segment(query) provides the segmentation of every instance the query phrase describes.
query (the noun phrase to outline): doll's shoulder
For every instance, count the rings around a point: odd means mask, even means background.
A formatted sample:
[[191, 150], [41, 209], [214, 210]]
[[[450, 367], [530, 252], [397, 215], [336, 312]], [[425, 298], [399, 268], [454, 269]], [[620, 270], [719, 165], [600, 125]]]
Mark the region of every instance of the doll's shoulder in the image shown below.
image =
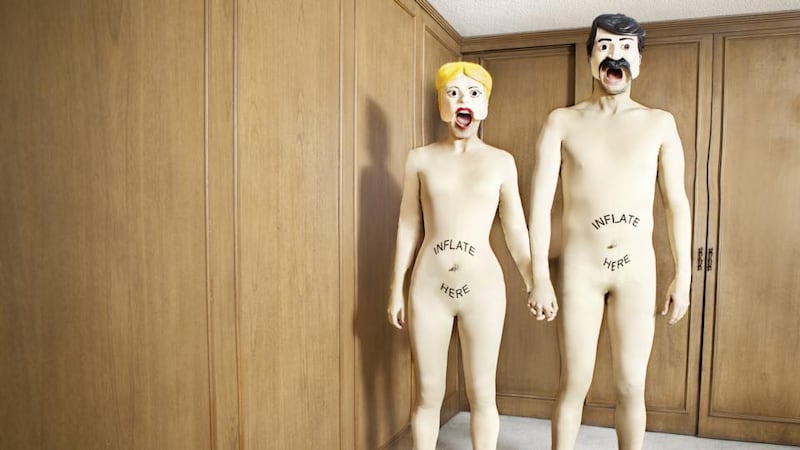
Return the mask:
[[658, 108], [650, 107], [633, 101], [634, 106], [630, 111], [635, 114], [641, 115], [647, 118], [647, 120], [654, 121], [667, 124], [674, 123], [674, 116], [669, 112]]
[[590, 111], [587, 102], [583, 102], [578, 104], [566, 107], [560, 107], [553, 110], [549, 113], [544, 122], [543, 128], [552, 130], [552, 131], [565, 129], [571, 124], [578, 122], [582, 118]]
[[441, 154], [444, 150], [443, 146], [441, 142], [435, 142], [427, 145], [414, 148], [409, 151], [407, 155], [407, 166], [416, 168], [418, 170], [422, 169], [440, 159], [436, 157]]
[[437, 149], [437, 143], [434, 143], [423, 146], [412, 148], [408, 153], [407, 157], [409, 160], [420, 161], [430, 157]]
[[561, 107], [554, 109], [548, 114], [547, 119], [548, 122], [557, 122], [565, 120], [568, 120], [573, 117], [581, 115], [587, 108], [585, 102], [574, 105], [565, 107]]
[[669, 127], [675, 125], [675, 119], [672, 113], [664, 110], [653, 108], [650, 109], [652, 115], [661, 123], [665, 126]]
[[486, 144], [485, 145], [485, 150], [487, 163], [502, 170], [516, 169], [515, 157], [509, 151]]
[[677, 128], [675, 119], [672, 113], [661, 109], [645, 107], [642, 107], [639, 111], [646, 123], [651, 127], [663, 133], [670, 134]]

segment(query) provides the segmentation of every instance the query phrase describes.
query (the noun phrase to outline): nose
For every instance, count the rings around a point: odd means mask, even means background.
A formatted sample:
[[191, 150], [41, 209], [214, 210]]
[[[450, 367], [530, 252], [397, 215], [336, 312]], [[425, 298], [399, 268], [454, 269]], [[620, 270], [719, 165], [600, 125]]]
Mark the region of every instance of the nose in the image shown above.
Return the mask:
[[610, 53], [608, 53], [611, 58], [616, 60], [618, 58], [616, 57], [617, 51], [617, 46], [614, 45], [610, 45], [609, 52]]

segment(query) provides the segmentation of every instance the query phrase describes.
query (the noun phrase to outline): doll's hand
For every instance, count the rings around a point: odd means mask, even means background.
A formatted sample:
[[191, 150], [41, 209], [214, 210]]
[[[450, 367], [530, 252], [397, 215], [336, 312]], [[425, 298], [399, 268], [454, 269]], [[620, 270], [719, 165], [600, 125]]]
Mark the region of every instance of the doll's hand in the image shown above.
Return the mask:
[[666, 296], [664, 306], [661, 312], [661, 315], [667, 315], [671, 307], [672, 312], [669, 315], [668, 323], [671, 325], [676, 323], [687, 313], [689, 306], [689, 288], [688, 284], [677, 284], [675, 280], [673, 280], [670, 285]]
[[548, 322], [554, 320], [558, 311], [558, 306], [552, 283], [548, 282], [534, 284], [534, 288], [528, 295], [528, 306], [531, 313], [537, 320], [547, 320]]
[[389, 323], [398, 329], [402, 329], [405, 325], [405, 311], [404, 302], [402, 298], [393, 297], [389, 302], [389, 305], [387, 311]]

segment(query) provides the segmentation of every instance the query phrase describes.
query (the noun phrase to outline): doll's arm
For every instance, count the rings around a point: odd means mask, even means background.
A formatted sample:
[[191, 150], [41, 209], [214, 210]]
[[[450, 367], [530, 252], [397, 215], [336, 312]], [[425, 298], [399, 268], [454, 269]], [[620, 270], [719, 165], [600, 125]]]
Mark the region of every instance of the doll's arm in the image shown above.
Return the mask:
[[667, 315], [672, 309], [668, 319], [669, 323], [673, 324], [680, 320], [688, 310], [691, 275], [691, 212], [684, 186], [684, 154], [673, 116], [664, 112], [663, 123], [665, 139], [661, 147], [659, 156], [658, 179], [659, 186], [665, 208], [666, 220], [668, 228], [668, 234], [675, 267], [675, 277], [669, 287], [661, 314]]
[[551, 212], [561, 164], [561, 133], [559, 128], [560, 116], [564, 113], [559, 110], [551, 112], [540, 133], [536, 148], [536, 163], [531, 186], [530, 236], [532, 263], [533, 290], [529, 298], [528, 304], [532, 314], [539, 320], [546, 319], [550, 321], [554, 319], [559, 309], [550, 277], [549, 266], [549, 251], [551, 235]]
[[412, 150], [407, 157], [405, 169], [403, 190], [399, 216], [394, 265], [387, 312], [389, 321], [395, 327], [402, 329], [405, 324], [405, 302], [403, 291], [405, 277], [413, 261], [416, 248], [422, 233], [421, 210], [419, 192], [419, 180], [416, 151]]
[[500, 191], [499, 214], [507, 246], [514, 260], [526, 286], [526, 292], [530, 293], [532, 288], [530, 247], [528, 230], [526, 225], [525, 216], [519, 192], [517, 172], [513, 156], [507, 153], [503, 154], [503, 180]]

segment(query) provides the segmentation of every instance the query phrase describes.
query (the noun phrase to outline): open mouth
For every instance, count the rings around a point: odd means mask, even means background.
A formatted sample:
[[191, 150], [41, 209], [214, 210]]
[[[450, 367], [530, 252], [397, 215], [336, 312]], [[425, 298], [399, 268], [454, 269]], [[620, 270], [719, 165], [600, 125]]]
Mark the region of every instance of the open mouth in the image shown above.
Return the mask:
[[626, 68], [630, 74], [630, 63], [623, 58], [616, 60], [607, 57], [600, 63], [599, 68], [605, 75], [605, 79], [609, 82], [615, 84], [624, 80], [625, 76], [625, 72]]
[[467, 108], [457, 108], [455, 118], [455, 125], [461, 129], [466, 129], [472, 123], [473, 119], [473, 114], [471, 110]]
[[609, 80], [614, 82], [622, 80], [624, 76], [623, 70], [618, 68], [610, 68], [606, 71], [606, 75]]

